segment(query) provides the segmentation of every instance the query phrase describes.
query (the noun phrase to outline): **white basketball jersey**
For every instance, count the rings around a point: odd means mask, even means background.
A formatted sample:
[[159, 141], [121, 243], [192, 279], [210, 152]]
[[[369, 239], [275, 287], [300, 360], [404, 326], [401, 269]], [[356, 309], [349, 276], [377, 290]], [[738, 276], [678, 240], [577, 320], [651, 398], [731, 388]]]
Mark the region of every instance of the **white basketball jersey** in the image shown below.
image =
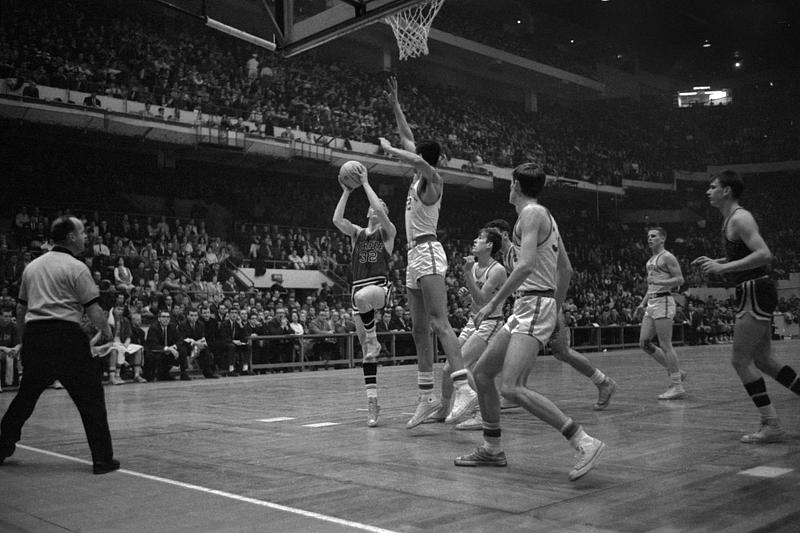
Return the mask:
[[409, 189], [407, 198], [405, 216], [406, 236], [409, 243], [419, 236], [424, 235], [432, 235], [436, 236], [443, 192], [439, 197], [436, 202], [430, 205], [426, 205], [421, 199], [417, 190], [418, 184], [422, 181], [417, 173]]
[[[646, 267], [648, 278], [661, 281], [671, 278], [672, 276], [668, 269], [664, 263], [664, 256], [668, 253], [665, 249], [660, 252], [650, 257], [646, 263]], [[657, 285], [648, 283], [647, 294], [652, 296], [660, 292], [670, 291], [670, 287], [663, 285]]]
[[[479, 275], [479, 267], [478, 263], [473, 264], [472, 271], [476, 286], [481, 290], [488, 280], [491, 272], [494, 268], [503, 268], [503, 265], [494, 260], [482, 271], [484, 272]], [[499, 304], [496, 308], [492, 309], [487, 318], [502, 317], [502, 304]], [[482, 306], [477, 305], [473, 299], [470, 310], [473, 314], [478, 312]], [[495, 288], [495, 293], [499, 290], [500, 286]]]
[[[518, 288], [519, 291], [544, 291], [555, 290], [557, 286], [557, 263], [559, 252], [560, 235], [557, 224], [551, 214], [547, 211], [551, 223], [550, 233], [537, 244], [536, 265], [533, 271]], [[506, 267], [509, 271], [513, 270], [521, 248], [521, 231], [518, 220], [514, 227], [512, 234], [512, 246], [508, 251], [505, 258], [506, 262]]]

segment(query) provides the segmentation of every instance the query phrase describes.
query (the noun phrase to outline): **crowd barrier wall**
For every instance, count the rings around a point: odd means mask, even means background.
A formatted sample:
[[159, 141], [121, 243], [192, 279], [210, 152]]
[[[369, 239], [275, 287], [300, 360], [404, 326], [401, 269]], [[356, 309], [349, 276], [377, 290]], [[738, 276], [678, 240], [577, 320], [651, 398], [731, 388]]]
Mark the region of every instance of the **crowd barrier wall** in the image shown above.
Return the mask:
[[[353, 368], [362, 363], [360, 344], [355, 333], [278, 335], [252, 336], [248, 340], [250, 362], [252, 370], [315, 370], [321, 368]], [[570, 327], [570, 345], [579, 352], [600, 352], [638, 347], [640, 325], [624, 325], [622, 326], [582, 327]], [[411, 331], [393, 331], [377, 333], [382, 348], [379, 362], [384, 365], [415, 364], [417, 359]], [[685, 324], [675, 324], [673, 328], [673, 345], [680, 346], [686, 343]], [[437, 349], [436, 362], [444, 362], [445, 356], [440, 344], [434, 339]], [[541, 355], [551, 355], [547, 347]], [[274, 360], [280, 357], [283, 350], [284, 360]], [[324, 349], [314, 347], [325, 343]]]

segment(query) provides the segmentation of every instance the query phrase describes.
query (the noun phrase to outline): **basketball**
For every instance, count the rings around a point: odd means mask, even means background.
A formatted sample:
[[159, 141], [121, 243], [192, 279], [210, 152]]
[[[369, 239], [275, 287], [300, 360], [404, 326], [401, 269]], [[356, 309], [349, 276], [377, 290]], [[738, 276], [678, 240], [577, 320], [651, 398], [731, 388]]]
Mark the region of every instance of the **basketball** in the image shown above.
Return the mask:
[[361, 162], [351, 160], [344, 163], [340, 168], [338, 175], [338, 180], [340, 184], [352, 191], [362, 185], [362, 176], [367, 176], [367, 170]]

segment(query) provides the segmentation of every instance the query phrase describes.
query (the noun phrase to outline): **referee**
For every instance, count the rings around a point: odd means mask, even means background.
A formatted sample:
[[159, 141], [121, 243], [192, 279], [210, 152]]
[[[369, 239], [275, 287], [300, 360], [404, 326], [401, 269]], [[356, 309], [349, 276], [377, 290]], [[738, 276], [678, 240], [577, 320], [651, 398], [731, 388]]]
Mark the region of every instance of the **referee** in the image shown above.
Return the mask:
[[83, 224], [75, 217], [59, 217], [52, 223], [51, 232], [55, 245], [52, 250], [31, 262], [24, 270], [19, 290], [17, 312], [17, 326], [22, 343], [21, 356], [24, 372], [19, 389], [0, 424], [0, 463], [13, 454], [24, 424], [31, 415], [42, 392], [57, 379], [63, 384], [79, 411], [91, 450], [94, 474], [104, 474], [119, 469], [120, 463], [114, 458], [101, 379], [102, 371], [100, 363], [92, 357], [88, 337], [79, 326], [83, 313], [87, 314], [96, 328], [110, 338], [111, 334], [105, 314], [99, 304], [99, 291], [87, 266], [74, 256], [84, 252], [86, 236]]

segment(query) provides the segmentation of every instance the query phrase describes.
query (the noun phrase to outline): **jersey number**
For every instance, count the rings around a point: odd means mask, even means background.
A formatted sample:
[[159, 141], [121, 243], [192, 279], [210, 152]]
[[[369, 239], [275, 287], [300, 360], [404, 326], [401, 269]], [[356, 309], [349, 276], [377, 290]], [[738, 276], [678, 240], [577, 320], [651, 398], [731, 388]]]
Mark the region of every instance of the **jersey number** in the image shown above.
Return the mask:
[[378, 258], [378, 253], [373, 250], [368, 251], [363, 251], [359, 253], [359, 263], [373, 263], [377, 262]]

